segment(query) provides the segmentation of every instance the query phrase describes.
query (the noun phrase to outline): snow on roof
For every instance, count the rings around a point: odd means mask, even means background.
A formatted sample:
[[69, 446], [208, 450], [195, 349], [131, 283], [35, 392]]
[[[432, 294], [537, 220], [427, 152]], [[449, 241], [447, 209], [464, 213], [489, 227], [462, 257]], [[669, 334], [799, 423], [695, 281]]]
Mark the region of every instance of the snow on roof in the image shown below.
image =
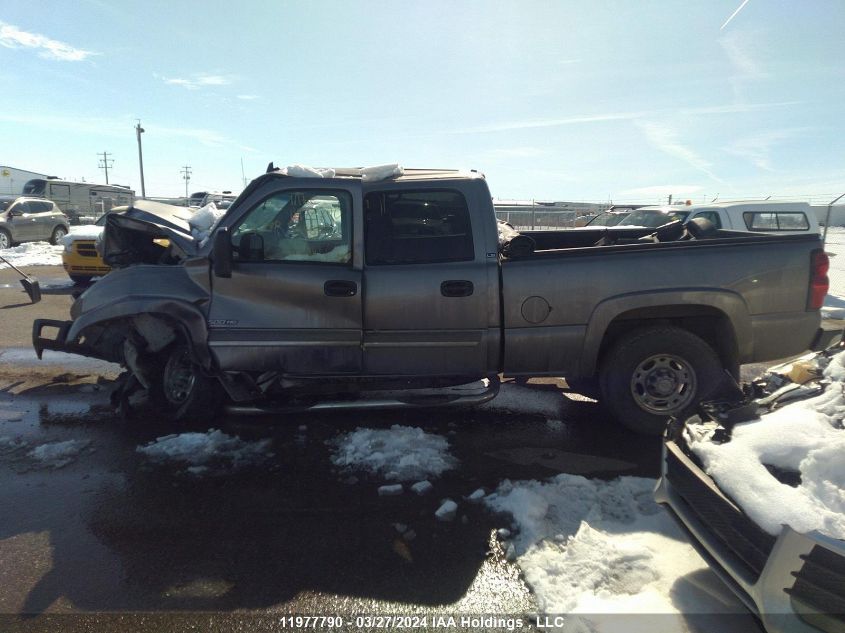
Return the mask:
[[[814, 398], [789, 404], [752, 421], [735, 425], [730, 442], [718, 444], [711, 441], [712, 433], [696, 434], [691, 432], [688, 441], [691, 449], [701, 460], [706, 471], [723, 491], [762, 529], [773, 535], [779, 535], [784, 523], [801, 533], [817, 531], [834, 538], [845, 539], [845, 431], [842, 426], [845, 415], [845, 352], [832, 358], [823, 375], [833, 383], [822, 394]], [[768, 468], [800, 473], [800, 483], [794, 487], [779, 481]]]
[[419, 428], [395, 425], [388, 429], [360, 428], [328, 442], [333, 448], [332, 462], [339, 467], [364, 470], [389, 481], [406, 482], [438, 477], [444, 472], [456, 468], [458, 461], [449, 453], [449, 442], [445, 437], [427, 433]]

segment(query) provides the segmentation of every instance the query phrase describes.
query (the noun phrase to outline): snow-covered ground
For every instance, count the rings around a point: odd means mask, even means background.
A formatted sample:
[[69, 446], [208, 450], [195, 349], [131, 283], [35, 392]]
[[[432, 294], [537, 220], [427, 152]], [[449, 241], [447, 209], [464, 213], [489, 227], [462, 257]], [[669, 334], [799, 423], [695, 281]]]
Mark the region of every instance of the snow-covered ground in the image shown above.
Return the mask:
[[[0, 255], [17, 267], [40, 266], [60, 266], [62, 262], [61, 257], [64, 245], [52, 245], [46, 241], [26, 242], [15, 247], [0, 250]], [[94, 225], [82, 225], [70, 227], [70, 235], [79, 234], [84, 235], [100, 229]], [[0, 269], [9, 267], [4, 263], [0, 262]]]
[[345, 469], [365, 471], [391, 482], [407, 482], [425, 480], [438, 477], [443, 473], [456, 467], [458, 462], [450, 453], [448, 440], [443, 436], [427, 433], [419, 428], [395, 425], [388, 429], [376, 429], [360, 428], [352, 432], [344, 434], [331, 442], [333, 448], [332, 461], [335, 465]]
[[[536, 597], [541, 612], [547, 614], [581, 614], [567, 619], [564, 631], [619, 631], [619, 619], [608, 621], [606, 630], [595, 614], [677, 614], [660, 620], [660, 631], [687, 631], [688, 627], [682, 614], [743, 614], [747, 611], [709, 569], [671, 518], [651, 499], [655, 480], [626, 476], [612, 481], [591, 480], [577, 475], [561, 474], [548, 481], [503, 482], [496, 491], [484, 499], [488, 508], [513, 515], [516, 533], [506, 548], [516, 559]], [[624, 630], [634, 631], [638, 623], [633, 619]]]
[[169, 462], [185, 466], [185, 472], [194, 475], [224, 474], [254, 465], [260, 465], [275, 455], [270, 450], [272, 441], [268, 439], [256, 441], [245, 441], [236, 436], [230, 436], [217, 429], [209, 429], [206, 433], [192, 432], [163, 436], [143, 446], [136, 447], [137, 452], [156, 462]]

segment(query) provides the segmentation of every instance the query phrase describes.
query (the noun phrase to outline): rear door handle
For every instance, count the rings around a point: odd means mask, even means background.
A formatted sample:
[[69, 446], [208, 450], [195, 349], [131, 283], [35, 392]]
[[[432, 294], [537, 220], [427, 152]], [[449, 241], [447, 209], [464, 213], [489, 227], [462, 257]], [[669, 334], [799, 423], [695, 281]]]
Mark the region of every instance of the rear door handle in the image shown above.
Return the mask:
[[351, 297], [357, 295], [357, 283], [353, 281], [341, 280], [329, 280], [324, 283], [324, 293], [326, 296], [341, 297]]
[[441, 283], [441, 294], [445, 297], [467, 297], [472, 295], [474, 291], [474, 286], [471, 281], [463, 280], [448, 280]]

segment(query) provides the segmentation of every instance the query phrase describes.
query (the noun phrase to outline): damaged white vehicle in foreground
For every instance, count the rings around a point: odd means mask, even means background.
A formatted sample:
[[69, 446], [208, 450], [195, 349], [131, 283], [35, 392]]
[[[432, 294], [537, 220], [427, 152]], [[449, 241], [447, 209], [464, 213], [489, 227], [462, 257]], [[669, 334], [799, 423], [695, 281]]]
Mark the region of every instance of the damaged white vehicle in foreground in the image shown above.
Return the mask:
[[[845, 431], [842, 426], [845, 415], [845, 353], [805, 358], [768, 376], [767, 391], [775, 390], [765, 398], [753, 393], [741, 403], [713, 402], [702, 405], [699, 415], [670, 423], [664, 447], [663, 474], [655, 493], [656, 501], [668, 507], [704, 558], [749, 609], [758, 614], [768, 632], [831, 632], [845, 630]], [[796, 400], [779, 408], [780, 402]]]

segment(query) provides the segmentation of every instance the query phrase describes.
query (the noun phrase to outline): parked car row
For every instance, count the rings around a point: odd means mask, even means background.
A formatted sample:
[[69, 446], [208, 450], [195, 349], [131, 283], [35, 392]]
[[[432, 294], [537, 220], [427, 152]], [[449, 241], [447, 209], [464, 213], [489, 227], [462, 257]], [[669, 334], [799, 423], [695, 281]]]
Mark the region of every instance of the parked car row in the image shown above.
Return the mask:
[[678, 220], [685, 224], [694, 218], [704, 218], [711, 222], [718, 229], [758, 233], [799, 234], [818, 233], [819, 229], [818, 221], [809, 204], [801, 202], [759, 201], [734, 201], [736, 202], [713, 203], [702, 205], [673, 205], [640, 207], [629, 212], [609, 211], [595, 218], [588, 226], [601, 225], [657, 227]]

